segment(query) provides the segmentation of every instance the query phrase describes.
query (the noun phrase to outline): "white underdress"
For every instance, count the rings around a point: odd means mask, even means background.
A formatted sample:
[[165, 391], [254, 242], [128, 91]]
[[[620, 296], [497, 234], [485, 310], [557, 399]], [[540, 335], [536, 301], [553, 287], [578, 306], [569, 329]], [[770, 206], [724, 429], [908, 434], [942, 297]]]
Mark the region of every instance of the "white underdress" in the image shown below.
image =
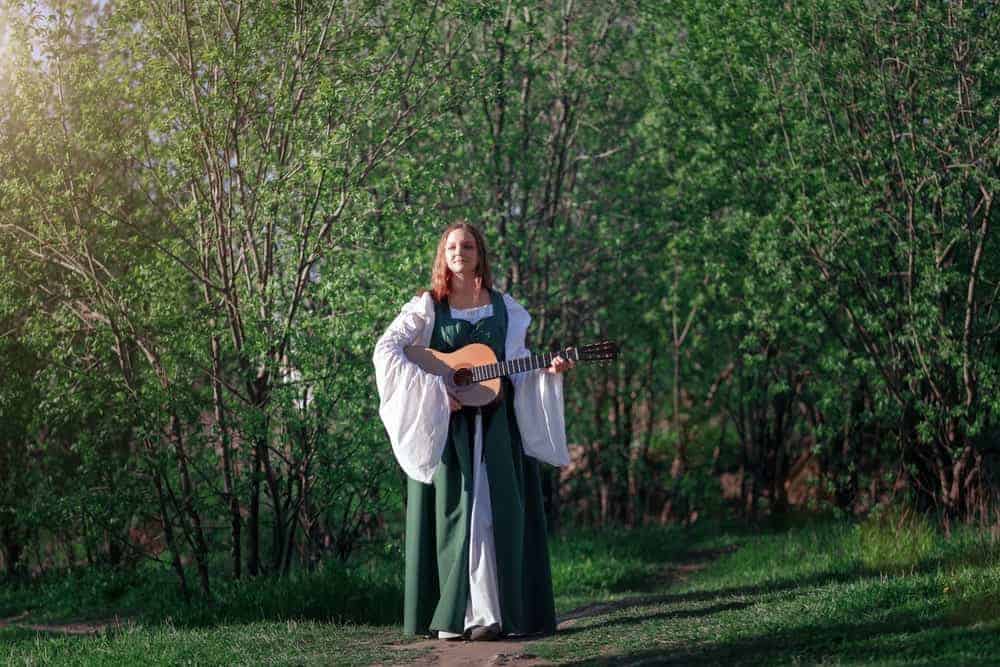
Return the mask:
[[[496, 565], [492, 513], [486, 464], [483, 458], [483, 448], [481, 416], [477, 413], [475, 428], [473, 457], [474, 473], [472, 511], [469, 544], [469, 574], [470, 580], [469, 595], [464, 622], [466, 630], [476, 626], [500, 625], [501, 618]], [[450, 308], [452, 318], [466, 320], [473, 324], [484, 318], [494, 315], [492, 303], [481, 307], [465, 309]], [[439, 637], [446, 638], [454, 635], [445, 631], [439, 631]]]

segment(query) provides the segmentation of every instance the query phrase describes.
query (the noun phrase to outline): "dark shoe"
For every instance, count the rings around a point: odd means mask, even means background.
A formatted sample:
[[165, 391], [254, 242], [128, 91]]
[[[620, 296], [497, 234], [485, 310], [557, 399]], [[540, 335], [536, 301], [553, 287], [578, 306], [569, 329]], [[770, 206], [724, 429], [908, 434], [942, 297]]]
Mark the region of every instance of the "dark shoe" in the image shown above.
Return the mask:
[[494, 641], [498, 639], [500, 635], [500, 625], [495, 623], [488, 626], [477, 626], [471, 629], [470, 636], [470, 641]]

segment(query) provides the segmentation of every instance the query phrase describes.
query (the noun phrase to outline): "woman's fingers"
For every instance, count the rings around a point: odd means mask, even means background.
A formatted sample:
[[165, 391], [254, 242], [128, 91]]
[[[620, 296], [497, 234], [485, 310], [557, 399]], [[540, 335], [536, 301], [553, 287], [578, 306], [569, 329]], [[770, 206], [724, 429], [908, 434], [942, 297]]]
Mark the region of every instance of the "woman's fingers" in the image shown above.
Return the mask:
[[551, 365], [547, 370], [552, 373], [560, 373], [570, 369], [576, 364], [572, 361], [566, 359], [561, 356], [557, 356], [553, 360]]
[[449, 394], [450, 409], [452, 412], [460, 410], [462, 406], [460, 402], [453, 396]]

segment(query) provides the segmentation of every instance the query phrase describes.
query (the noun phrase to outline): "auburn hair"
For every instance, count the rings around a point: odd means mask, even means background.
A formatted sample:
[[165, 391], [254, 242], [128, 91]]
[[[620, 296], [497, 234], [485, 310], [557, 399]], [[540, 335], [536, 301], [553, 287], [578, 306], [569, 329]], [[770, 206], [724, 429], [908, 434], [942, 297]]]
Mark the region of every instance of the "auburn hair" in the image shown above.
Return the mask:
[[469, 233], [474, 237], [477, 247], [477, 263], [476, 268], [477, 288], [492, 288], [493, 282], [483, 235], [478, 228], [466, 222], [456, 222], [445, 228], [440, 237], [431, 271], [431, 285], [430, 292], [435, 301], [440, 302], [451, 293], [451, 280], [453, 273], [447, 266], [445, 251], [447, 239], [451, 232], [461, 229]]

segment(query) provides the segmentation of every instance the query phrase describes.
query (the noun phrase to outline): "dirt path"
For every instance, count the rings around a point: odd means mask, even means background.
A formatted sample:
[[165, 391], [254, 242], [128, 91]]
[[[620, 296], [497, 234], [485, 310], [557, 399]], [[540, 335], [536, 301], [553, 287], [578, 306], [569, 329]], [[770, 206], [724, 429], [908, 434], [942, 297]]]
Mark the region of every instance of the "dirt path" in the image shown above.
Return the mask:
[[[392, 645], [397, 649], [428, 651], [413, 662], [398, 663], [423, 667], [430, 665], [456, 667], [488, 665], [514, 665], [518, 667], [529, 667], [552, 664], [534, 654], [531, 647], [535, 642], [549, 640], [553, 637], [542, 637], [535, 639], [508, 639], [491, 642], [425, 640], [420, 642]], [[668, 587], [683, 581], [693, 573], [703, 569], [720, 556], [736, 549], [732, 547], [718, 550], [691, 552], [682, 562], [668, 565], [656, 580], [656, 588]], [[581, 620], [644, 604], [656, 599], [657, 593], [609, 602], [589, 604], [567, 612], [558, 619], [557, 632], [573, 627]]]
[[530, 651], [531, 641], [521, 640], [504, 640], [488, 642], [426, 640], [420, 642], [398, 646], [407, 650], [428, 650], [428, 652], [415, 661], [402, 664], [423, 666], [430, 665], [467, 666], [492, 665], [514, 665], [521, 667], [550, 664], [541, 660]]
[[87, 622], [76, 622], [57, 624], [48, 624], [26, 623], [22, 621], [29, 613], [25, 612], [19, 615], [0, 620], [0, 629], [7, 627], [47, 633], [69, 635], [95, 635], [107, 629], [122, 626], [122, 621], [116, 617], [112, 619]]

